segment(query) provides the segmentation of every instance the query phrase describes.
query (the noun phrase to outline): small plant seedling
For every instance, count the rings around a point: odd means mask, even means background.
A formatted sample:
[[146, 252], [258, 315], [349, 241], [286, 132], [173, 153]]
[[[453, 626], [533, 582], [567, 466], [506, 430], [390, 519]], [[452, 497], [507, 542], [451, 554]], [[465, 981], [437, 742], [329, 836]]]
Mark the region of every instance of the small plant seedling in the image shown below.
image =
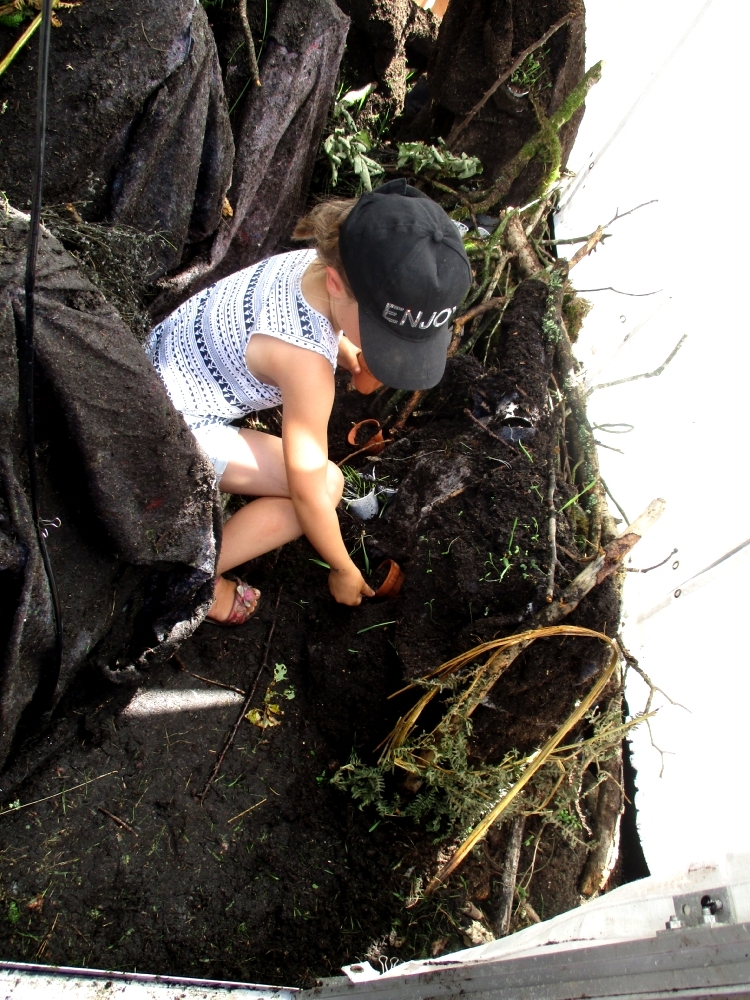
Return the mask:
[[258, 709], [252, 709], [247, 713], [246, 718], [249, 722], [262, 730], [280, 725], [281, 721], [279, 717], [285, 714], [279, 703], [273, 698], [282, 698], [286, 700], [293, 700], [296, 695], [294, 687], [290, 685], [280, 692], [276, 692], [276, 685], [285, 680], [287, 676], [287, 667], [283, 664], [277, 663], [274, 668], [273, 679], [269, 684], [264, 695], [262, 707]]
[[358, 630], [357, 634], [361, 634], [370, 630], [397, 623], [393, 620], [375, 624], [362, 629]]
[[557, 513], [559, 514], [566, 510], [570, 506], [575, 503], [590, 490], [595, 484], [596, 480], [592, 480], [585, 488], [569, 500], [561, 507]]
[[365, 530], [362, 530], [360, 537], [353, 548], [349, 553], [350, 557], [354, 557], [358, 550], [361, 550], [365, 566], [365, 575], [370, 577], [371, 573], [370, 561], [365, 544], [365, 539], [367, 536]]
[[349, 466], [342, 466], [342, 471], [344, 478], [344, 493], [343, 497], [345, 501], [350, 500], [360, 499], [368, 495], [373, 491], [373, 482], [370, 478], [366, 478], [361, 473]]
[[20, 911], [18, 905], [14, 899], [9, 904], [7, 917], [8, 921], [11, 925], [15, 925], [20, 920]]
[[543, 66], [541, 61], [547, 54], [547, 50], [543, 50], [539, 55], [539, 59], [535, 58], [535, 53], [529, 54], [522, 64], [511, 76], [510, 82], [514, 87], [527, 92], [531, 90], [539, 81], [543, 73]]
[[561, 826], [576, 830], [577, 829], [582, 829], [582, 824], [579, 818], [574, 813], [567, 809], [563, 808], [558, 811], [556, 817]]

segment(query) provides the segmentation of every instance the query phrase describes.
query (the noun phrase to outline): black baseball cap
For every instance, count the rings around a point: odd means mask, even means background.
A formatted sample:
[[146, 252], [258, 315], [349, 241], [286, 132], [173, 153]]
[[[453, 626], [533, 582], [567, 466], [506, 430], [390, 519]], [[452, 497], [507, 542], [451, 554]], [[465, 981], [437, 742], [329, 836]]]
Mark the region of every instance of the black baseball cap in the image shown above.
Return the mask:
[[339, 244], [346, 275], [359, 307], [359, 327], [364, 358], [374, 377], [392, 388], [412, 390], [432, 388], [442, 378], [452, 331], [451, 321], [472, 280], [471, 267], [456, 225], [438, 204], [402, 179], [395, 179], [362, 196], [341, 226]]

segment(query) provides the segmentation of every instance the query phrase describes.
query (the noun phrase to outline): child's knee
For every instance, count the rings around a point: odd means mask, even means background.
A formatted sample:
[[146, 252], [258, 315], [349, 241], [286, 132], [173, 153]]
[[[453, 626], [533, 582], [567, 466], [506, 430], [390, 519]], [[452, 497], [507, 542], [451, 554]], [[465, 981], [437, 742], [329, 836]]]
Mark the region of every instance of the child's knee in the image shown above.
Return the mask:
[[329, 461], [327, 471], [327, 491], [334, 505], [337, 505], [341, 499], [344, 485], [344, 478], [340, 468], [333, 463]]

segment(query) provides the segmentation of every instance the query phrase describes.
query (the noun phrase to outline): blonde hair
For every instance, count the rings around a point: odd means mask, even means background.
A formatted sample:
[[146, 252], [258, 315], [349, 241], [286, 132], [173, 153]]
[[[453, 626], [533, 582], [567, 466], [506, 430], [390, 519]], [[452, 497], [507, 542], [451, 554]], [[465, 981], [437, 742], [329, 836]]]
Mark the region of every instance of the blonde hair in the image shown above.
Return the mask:
[[340, 227], [356, 204], [358, 199], [331, 199], [320, 203], [298, 221], [292, 235], [294, 239], [311, 241], [317, 253], [319, 263], [322, 267], [331, 266], [337, 271], [350, 295], [354, 298], [342, 261], [339, 243]]

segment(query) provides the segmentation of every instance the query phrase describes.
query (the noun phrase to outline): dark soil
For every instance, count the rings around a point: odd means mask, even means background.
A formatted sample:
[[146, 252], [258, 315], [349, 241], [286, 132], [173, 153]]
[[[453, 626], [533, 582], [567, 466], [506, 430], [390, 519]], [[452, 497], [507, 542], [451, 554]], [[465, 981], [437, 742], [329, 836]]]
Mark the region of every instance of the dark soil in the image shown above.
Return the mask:
[[[92, 675], [79, 684], [44, 737], [18, 754], [1, 788], [25, 804], [115, 771], [74, 791], [0, 818], [0, 946], [8, 959], [287, 984], [308, 984], [354, 960], [388, 954], [404, 959], [463, 947], [461, 909], [471, 899], [492, 919], [507, 834], [500, 829], [441, 892], [407, 910], [420, 880], [433, 872], [446, 845], [408, 821], [378, 819], [328, 783], [353, 750], [368, 760], [410, 698], [387, 699], [403, 682], [488, 638], [516, 630], [544, 600], [546, 557], [547, 360], [538, 334], [547, 290], [532, 280], [519, 288], [502, 324], [496, 367], [486, 372], [475, 358], [454, 358], [440, 388], [426, 397], [401, 436], [376, 462], [360, 457], [352, 463], [398, 480], [399, 494], [377, 520], [363, 524], [342, 511], [343, 535], [353, 547], [362, 534], [370, 568], [392, 556], [407, 572], [403, 590], [393, 602], [369, 601], [357, 610], [335, 605], [327, 592], [327, 575], [304, 539], [257, 561], [242, 573], [265, 593], [260, 612], [236, 631], [205, 624], [180, 650], [187, 670], [245, 690], [253, 682], [274, 621], [268, 664], [285, 663], [294, 692], [277, 727], [263, 731], [244, 722], [203, 807], [197, 799], [240, 706], [141, 716], [120, 713], [134, 691], [109, 687]], [[562, 722], [599, 667], [597, 643], [571, 640], [538, 642], [517, 660], [475, 716], [475, 753], [495, 761], [510, 749], [532, 750]], [[576, 905], [586, 849], [549, 834], [539, 850], [529, 899], [543, 919]], [[334, 460], [347, 455], [346, 434], [354, 421], [383, 412], [387, 396], [360, 397], [342, 381], [329, 436]], [[613, 633], [619, 621], [618, 589], [612, 579], [590, 594], [569, 621]], [[464, 415], [494, 413], [511, 393], [525, 433], [524, 449], [495, 440]], [[149, 678], [146, 692], [193, 690], [219, 696], [228, 693], [182, 672], [174, 661]], [[579, 571], [573, 504], [559, 519], [560, 583]], [[520, 869], [530, 865], [536, 828], [530, 821]], [[272, 675], [264, 671], [254, 703], [258, 707]], [[561, 484], [559, 506], [571, 497], [571, 487]], [[496, 419], [496, 434], [514, 424]], [[275, 417], [260, 415], [273, 430]]]

